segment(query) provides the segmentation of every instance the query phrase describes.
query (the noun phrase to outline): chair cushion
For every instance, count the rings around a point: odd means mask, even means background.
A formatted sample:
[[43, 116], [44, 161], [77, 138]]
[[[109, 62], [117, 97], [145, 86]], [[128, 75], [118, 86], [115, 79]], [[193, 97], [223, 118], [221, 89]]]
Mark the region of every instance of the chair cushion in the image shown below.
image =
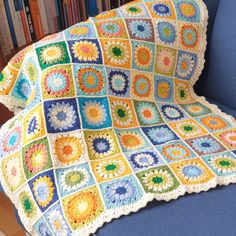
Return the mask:
[[230, 107], [236, 108], [236, 95], [235, 97], [236, 79], [235, 80], [236, 73], [235, 69], [236, 67], [236, 59], [235, 61], [236, 47], [235, 41], [236, 33], [236, 16], [235, 12], [236, 6], [236, 0], [226, 0], [228, 1], [221, 0], [219, 4], [218, 10], [216, 15], [214, 24], [209, 45], [209, 54], [207, 66], [205, 73], [200, 85], [201, 89], [201, 94], [208, 97], [213, 100]]

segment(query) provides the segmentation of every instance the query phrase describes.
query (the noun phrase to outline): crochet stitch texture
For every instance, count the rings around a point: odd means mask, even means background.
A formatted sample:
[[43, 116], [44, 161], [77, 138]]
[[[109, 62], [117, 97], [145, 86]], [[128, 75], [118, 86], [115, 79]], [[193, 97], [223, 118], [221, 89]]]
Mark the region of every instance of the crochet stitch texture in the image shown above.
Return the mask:
[[0, 179], [5, 191], [15, 205], [26, 229], [33, 235], [88, 235], [94, 232], [106, 222], [125, 214], [138, 210], [154, 199], [169, 201], [187, 193], [205, 191], [217, 185], [236, 183], [236, 125], [234, 119], [196, 95], [192, 89], [203, 68], [206, 43], [206, 32], [208, 13], [202, 0], [137, 0], [121, 7], [101, 14], [85, 22], [79, 23], [59, 33], [49, 36], [20, 52], [12, 59], [0, 75], [0, 100], [17, 115], [5, 124], [0, 130]]

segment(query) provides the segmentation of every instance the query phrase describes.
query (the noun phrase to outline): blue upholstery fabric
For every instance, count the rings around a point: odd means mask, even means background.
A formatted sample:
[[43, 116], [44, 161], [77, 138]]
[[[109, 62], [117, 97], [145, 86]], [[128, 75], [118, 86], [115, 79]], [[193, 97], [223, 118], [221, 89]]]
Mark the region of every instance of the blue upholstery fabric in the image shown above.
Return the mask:
[[204, 74], [204, 79], [201, 80], [200, 87], [201, 94], [213, 100], [232, 108], [236, 109], [236, 98], [235, 94], [236, 80], [236, 45], [235, 41], [236, 35], [236, 16], [235, 12], [236, 6], [236, 0], [221, 0], [217, 12], [212, 30], [209, 46], [209, 55], [205, 73]]

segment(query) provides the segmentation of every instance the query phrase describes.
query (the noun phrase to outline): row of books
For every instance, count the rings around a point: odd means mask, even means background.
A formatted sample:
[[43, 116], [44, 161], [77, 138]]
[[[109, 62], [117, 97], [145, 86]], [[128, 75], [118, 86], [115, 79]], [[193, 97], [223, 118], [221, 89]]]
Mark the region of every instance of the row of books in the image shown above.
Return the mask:
[[14, 48], [20, 48], [35, 41], [40, 39], [46, 35], [60, 31], [78, 22], [86, 20], [89, 16], [93, 16], [103, 11], [109, 10], [131, 1], [132, 0], [0, 0], [0, 46], [3, 56], [5, 57], [10, 54]]

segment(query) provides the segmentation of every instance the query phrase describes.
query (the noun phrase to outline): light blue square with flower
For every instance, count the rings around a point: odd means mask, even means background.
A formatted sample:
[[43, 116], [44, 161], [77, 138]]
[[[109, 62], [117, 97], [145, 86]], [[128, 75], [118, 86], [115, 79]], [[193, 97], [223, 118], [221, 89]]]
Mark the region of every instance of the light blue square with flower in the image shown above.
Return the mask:
[[85, 163], [67, 168], [57, 169], [56, 171], [56, 175], [57, 183], [59, 190], [61, 196], [64, 197], [77, 191], [83, 188], [85, 188], [95, 184], [94, 178], [93, 177], [88, 163]]
[[68, 224], [64, 216], [63, 211], [61, 207], [59, 202], [51, 208], [45, 213], [44, 217], [45, 217], [47, 221], [49, 226], [56, 236], [57, 235], [70, 236], [72, 233]]
[[154, 95], [155, 99], [159, 102], [174, 102], [174, 86], [173, 79], [165, 76], [155, 75], [154, 80], [154, 88], [155, 86]]
[[142, 129], [145, 134], [149, 139], [153, 145], [158, 145], [166, 143], [170, 141], [177, 140], [179, 140], [179, 137], [170, 129], [168, 125], [158, 125], [160, 126], [143, 127]]
[[193, 0], [176, 0], [172, 2], [174, 3], [177, 14], [177, 19], [180, 20], [190, 22], [194, 22], [199, 23], [201, 18], [201, 15], [199, 5]]
[[46, 221], [44, 217], [41, 217], [36, 223], [33, 227], [33, 228], [37, 234], [41, 236], [41, 235], [46, 236], [53, 235], [53, 234]]
[[74, 25], [68, 28], [64, 31], [65, 38], [68, 40], [89, 39], [95, 39], [98, 37], [97, 34], [96, 30], [93, 24], [94, 23], [86, 22], [82, 22], [82, 23]]
[[144, 4], [139, 4], [136, 3], [132, 4], [128, 4], [123, 6], [118, 9], [121, 14], [122, 15], [126, 18], [149, 18], [150, 16], [147, 9]]
[[185, 51], [179, 50], [178, 52], [178, 56], [176, 68], [175, 75], [177, 78], [189, 81], [193, 76], [196, 70], [196, 69], [198, 62], [198, 57], [196, 54]]
[[14, 87], [11, 93], [11, 96], [15, 97], [15, 98], [20, 100], [22, 102], [26, 102], [30, 96], [32, 92], [32, 86], [30, 82], [26, 76], [21, 72], [16, 82], [15, 83]]
[[109, 182], [101, 184], [100, 187], [105, 205], [107, 209], [113, 209], [127, 206], [127, 205], [131, 206], [134, 203], [138, 204], [136, 203], [143, 197], [144, 193], [140, 185], [136, 179], [132, 174], [131, 176], [127, 176], [123, 178]]
[[210, 167], [212, 171], [220, 177], [227, 177], [232, 175], [236, 173], [236, 157], [235, 153], [227, 151], [228, 152], [219, 153], [202, 157], [202, 158], [206, 164]]

